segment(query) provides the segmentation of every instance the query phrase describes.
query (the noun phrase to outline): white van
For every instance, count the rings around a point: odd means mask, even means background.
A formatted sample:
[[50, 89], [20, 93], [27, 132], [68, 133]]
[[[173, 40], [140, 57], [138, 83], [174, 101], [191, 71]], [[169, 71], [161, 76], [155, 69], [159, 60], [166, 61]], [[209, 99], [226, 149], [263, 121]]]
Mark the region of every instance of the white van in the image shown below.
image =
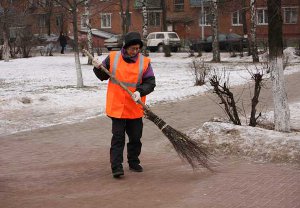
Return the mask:
[[147, 37], [147, 49], [148, 49], [152, 52], [158, 51], [161, 52], [163, 51], [163, 44], [169, 44], [172, 52], [177, 52], [181, 45], [181, 42], [179, 37], [177, 33], [175, 32], [151, 32]]

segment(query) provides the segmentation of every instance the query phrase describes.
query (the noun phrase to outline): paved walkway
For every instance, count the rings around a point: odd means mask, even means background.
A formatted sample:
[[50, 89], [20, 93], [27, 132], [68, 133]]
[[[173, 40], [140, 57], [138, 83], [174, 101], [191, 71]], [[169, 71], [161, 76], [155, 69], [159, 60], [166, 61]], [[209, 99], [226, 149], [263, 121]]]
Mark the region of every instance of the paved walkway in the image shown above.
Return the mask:
[[[263, 163], [255, 163], [238, 158], [228, 157], [219, 158], [220, 163], [215, 174], [203, 169], [193, 172], [190, 167], [179, 159], [167, 140], [157, 128], [150, 122], [145, 120], [143, 143], [143, 149], [141, 159], [145, 171], [141, 173], [130, 172], [126, 163], [124, 164], [125, 170], [125, 177], [119, 181], [111, 177], [109, 160], [110, 132], [110, 120], [103, 117], [69, 125], [61, 125], [29, 132], [25, 132], [0, 138], [0, 208], [75, 208], [130, 208], [140, 207], [147, 208], [200, 208], [232, 208], [236, 207], [245, 208], [300, 208], [300, 165]], [[154, 111], [174, 127], [184, 131], [194, 128], [199, 128], [204, 122], [217, 115], [221, 115], [221, 110], [213, 102], [209, 96], [200, 96], [175, 103], [157, 105], [153, 107]], [[300, 89], [300, 72], [288, 77], [289, 102], [300, 101], [300, 93], [295, 89]], [[271, 108], [272, 99], [269, 92], [263, 92], [261, 101], [267, 106]]]

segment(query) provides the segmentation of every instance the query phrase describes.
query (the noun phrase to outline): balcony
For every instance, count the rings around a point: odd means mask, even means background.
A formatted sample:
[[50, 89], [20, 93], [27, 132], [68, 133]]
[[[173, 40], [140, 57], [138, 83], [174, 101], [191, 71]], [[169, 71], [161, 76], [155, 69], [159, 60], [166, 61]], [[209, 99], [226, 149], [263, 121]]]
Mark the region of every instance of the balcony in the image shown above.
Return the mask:
[[203, 1], [203, 5], [206, 6], [213, 0], [191, 0], [190, 1], [190, 7], [201, 7], [201, 5], [202, 1]]
[[[147, 9], [160, 9], [161, 7], [161, 0], [144, 0], [145, 2], [145, 6], [146, 4]], [[141, 9], [142, 5], [142, 0], [135, 0], [134, 3], [134, 8], [137, 9]]]

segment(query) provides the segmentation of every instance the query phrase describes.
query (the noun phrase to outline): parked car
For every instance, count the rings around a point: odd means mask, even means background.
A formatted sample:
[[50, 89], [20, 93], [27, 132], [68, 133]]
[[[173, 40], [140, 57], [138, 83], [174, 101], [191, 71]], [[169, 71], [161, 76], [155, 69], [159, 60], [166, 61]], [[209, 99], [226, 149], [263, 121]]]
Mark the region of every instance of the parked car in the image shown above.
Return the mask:
[[[248, 39], [244, 37], [234, 33], [227, 33], [229, 34], [220, 33], [218, 37], [219, 43], [219, 47], [221, 51], [242, 51], [243, 49], [248, 47]], [[208, 36], [204, 41], [197, 41], [193, 42], [190, 46], [190, 49], [196, 51], [202, 50], [206, 52], [211, 52], [212, 50], [212, 36]]]
[[172, 52], [177, 52], [181, 45], [181, 41], [177, 33], [175, 32], [153, 32], [149, 34], [146, 39], [147, 39], [147, 49], [151, 51], [149, 52], [153, 52], [157, 51], [162, 52], [163, 50], [163, 44], [169, 44]]
[[119, 34], [121, 35], [113, 35], [112, 37], [105, 40], [104, 41], [104, 45], [110, 52], [113, 49], [117, 48], [119, 49], [123, 47], [124, 38], [123, 35]]

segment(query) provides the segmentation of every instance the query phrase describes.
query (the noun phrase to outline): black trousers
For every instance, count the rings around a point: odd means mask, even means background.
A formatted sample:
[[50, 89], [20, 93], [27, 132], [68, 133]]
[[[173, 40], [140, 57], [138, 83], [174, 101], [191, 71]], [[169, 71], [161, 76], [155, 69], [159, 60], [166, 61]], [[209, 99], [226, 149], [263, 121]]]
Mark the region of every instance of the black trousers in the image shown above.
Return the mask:
[[140, 164], [139, 156], [141, 152], [142, 145], [141, 140], [143, 128], [143, 123], [142, 118], [134, 119], [122, 119], [112, 118], [112, 132], [113, 136], [112, 136], [110, 152], [110, 157], [111, 167], [114, 168], [122, 165], [123, 161], [123, 154], [125, 143], [125, 133], [128, 135], [129, 141], [127, 144], [127, 158], [129, 164]]
[[64, 54], [65, 46], [61, 46], [61, 54]]

